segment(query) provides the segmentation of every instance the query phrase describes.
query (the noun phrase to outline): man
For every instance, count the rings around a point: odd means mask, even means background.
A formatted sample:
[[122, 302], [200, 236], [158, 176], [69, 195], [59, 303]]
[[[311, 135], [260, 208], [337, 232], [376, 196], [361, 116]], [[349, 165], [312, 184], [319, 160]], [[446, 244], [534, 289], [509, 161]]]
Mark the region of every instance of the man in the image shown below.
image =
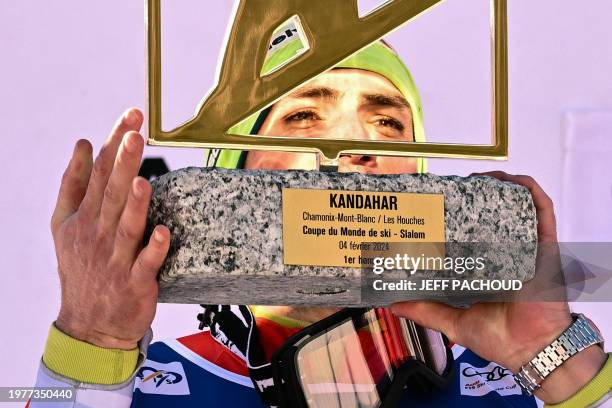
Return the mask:
[[[89, 406], [260, 406], [264, 405], [249, 376], [248, 351], [215, 329], [172, 341], [148, 345], [157, 296], [156, 276], [170, 245], [170, 232], [165, 226], [156, 226], [147, 244], [141, 248], [151, 191], [148, 181], [136, 177], [143, 149], [143, 138], [137, 133], [142, 123], [142, 114], [132, 108], [119, 120], [94, 163], [90, 143], [82, 140], [76, 144], [73, 156], [63, 177], [51, 227], [56, 247], [63, 298], [58, 318], [52, 326], [36, 384], [48, 386], [75, 385], [78, 403]], [[568, 305], [562, 302], [500, 303], [478, 304], [464, 310], [425, 301], [393, 305], [392, 312], [444, 333], [454, 344], [453, 351], [456, 361], [457, 376], [448, 387], [420, 398], [404, 392], [400, 406], [535, 406], [535, 399], [522, 394], [507, 370], [515, 373], [572, 324]], [[232, 130], [238, 132], [306, 137], [362, 138], [424, 141], [420, 102], [410, 75], [394, 52], [382, 43], [375, 43], [292, 93], [274, 105]], [[602, 399], [610, 382], [611, 361], [599, 346], [591, 346], [572, 357], [545, 380], [535, 395], [549, 405], [565, 401], [565, 406], [582, 406]], [[307, 325], [337, 312], [333, 309], [234, 306], [234, 316], [254, 318], [265, 360], [291, 336]], [[257, 169], [317, 168], [314, 155], [273, 152], [225, 152], [211, 155], [218, 166]], [[347, 155], [339, 159], [339, 170], [376, 174], [424, 172], [423, 159]], [[556, 242], [556, 228], [552, 202], [532, 178], [495, 172], [488, 175], [526, 186], [531, 191], [538, 214], [538, 237], [541, 242]], [[475, 393], [460, 381], [467, 376], [481, 377], [485, 392]], [[458, 367], [472, 367], [474, 371], [460, 372]]]

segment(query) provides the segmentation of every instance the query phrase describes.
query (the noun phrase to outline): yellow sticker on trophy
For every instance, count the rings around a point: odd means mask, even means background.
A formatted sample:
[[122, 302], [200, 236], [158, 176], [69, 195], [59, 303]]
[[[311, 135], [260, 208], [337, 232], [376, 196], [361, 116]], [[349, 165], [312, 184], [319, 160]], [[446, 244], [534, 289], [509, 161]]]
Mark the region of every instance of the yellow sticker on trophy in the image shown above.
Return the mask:
[[390, 252], [389, 244], [398, 243], [445, 243], [444, 202], [444, 194], [430, 194], [302, 189], [282, 189], [283, 225], [284, 263], [291, 265], [334, 266], [361, 267], [370, 263], [362, 256], [366, 252], [370, 254], [378, 248], [384, 252]]

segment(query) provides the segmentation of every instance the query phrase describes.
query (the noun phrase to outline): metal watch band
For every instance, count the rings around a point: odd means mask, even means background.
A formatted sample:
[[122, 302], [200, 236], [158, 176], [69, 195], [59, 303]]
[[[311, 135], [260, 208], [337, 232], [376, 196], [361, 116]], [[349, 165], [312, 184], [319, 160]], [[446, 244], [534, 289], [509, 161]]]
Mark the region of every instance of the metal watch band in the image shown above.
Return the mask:
[[514, 376], [515, 380], [525, 391], [528, 395], [532, 395], [535, 390], [539, 389], [542, 381], [553, 371], [574, 355], [592, 345], [601, 343], [604, 341], [599, 331], [590, 320], [586, 318], [583, 314], [574, 314], [575, 321], [562, 334], [528, 363], [521, 367], [520, 371]]

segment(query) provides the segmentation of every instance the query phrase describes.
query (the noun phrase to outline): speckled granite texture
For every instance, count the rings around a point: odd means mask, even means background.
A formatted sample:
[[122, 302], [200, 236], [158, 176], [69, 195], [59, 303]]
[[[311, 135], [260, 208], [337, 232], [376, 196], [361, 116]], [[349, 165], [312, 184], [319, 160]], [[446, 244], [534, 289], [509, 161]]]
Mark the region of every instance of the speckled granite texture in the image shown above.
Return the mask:
[[[355, 306], [364, 304], [360, 294], [361, 271], [357, 268], [293, 266], [283, 264], [282, 221], [281, 188], [304, 188], [423, 193], [443, 193], [445, 197], [445, 232], [447, 242], [536, 242], [537, 226], [535, 211], [530, 194], [524, 187], [499, 181], [489, 177], [470, 177], [423, 175], [374, 175], [330, 173], [307, 171], [258, 171], [187, 168], [166, 174], [155, 181], [148, 226], [159, 224], [167, 225], [173, 234], [169, 256], [160, 273], [160, 302], [187, 303], [307, 304]], [[528, 280], [533, 274], [535, 251], [518, 259], [507, 259], [509, 255], [501, 255], [498, 268], [483, 273]]]

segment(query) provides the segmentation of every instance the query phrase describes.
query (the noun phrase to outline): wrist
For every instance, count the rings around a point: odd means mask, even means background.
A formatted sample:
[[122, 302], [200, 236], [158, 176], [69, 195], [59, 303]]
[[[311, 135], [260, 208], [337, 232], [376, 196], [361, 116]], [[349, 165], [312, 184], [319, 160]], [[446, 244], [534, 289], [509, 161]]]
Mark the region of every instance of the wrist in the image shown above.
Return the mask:
[[93, 329], [90, 325], [81, 323], [75, 319], [70, 319], [60, 312], [55, 322], [55, 326], [62, 332], [75, 339], [89, 343], [99, 347], [110, 349], [131, 350], [137, 348], [137, 340], [128, 340], [115, 337]]
[[607, 356], [601, 347], [594, 345], [581, 351], [567, 360], [550, 374], [541, 384], [541, 388], [534, 393], [538, 398], [547, 404], [556, 404], [566, 400], [574, 395], [593, 379], [605, 364]]
[[58, 329], [55, 323], [50, 328], [42, 359], [44, 366], [52, 372], [67, 379], [87, 384], [106, 385], [124, 384], [134, 373], [141, 359], [141, 350], [137, 348], [132, 350], [120, 350], [100, 347], [72, 337]]
[[546, 319], [539, 323], [539, 328], [538, 332], [531, 341], [522, 341], [521, 344], [517, 344], [518, 348], [512, 353], [510, 358], [505, 363], [507, 368], [516, 374], [521, 368], [521, 367], [529, 362], [540, 352], [549, 345], [571, 326], [573, 320], [569, 312], [562, 313], [557, 316], [547, 316]]
[[[607, 358], [601, 347], [597, 346], [603, 342], [601, 334], [595, 325], [583, 315], [575, 314], [571, 325], [560, 331], [549, 344], [537, 351], [530, 352], [529, 357], [523, 358], [521, 368], [512, 367], [516, 380], [529, 395], [532, 391], [540, 399], [548, 404], [556, 404], [564, 401], [572, 397], [582, 389], [595, 377], [605, 364]], [[555, 334], [551, 331], [550, 336]]]

